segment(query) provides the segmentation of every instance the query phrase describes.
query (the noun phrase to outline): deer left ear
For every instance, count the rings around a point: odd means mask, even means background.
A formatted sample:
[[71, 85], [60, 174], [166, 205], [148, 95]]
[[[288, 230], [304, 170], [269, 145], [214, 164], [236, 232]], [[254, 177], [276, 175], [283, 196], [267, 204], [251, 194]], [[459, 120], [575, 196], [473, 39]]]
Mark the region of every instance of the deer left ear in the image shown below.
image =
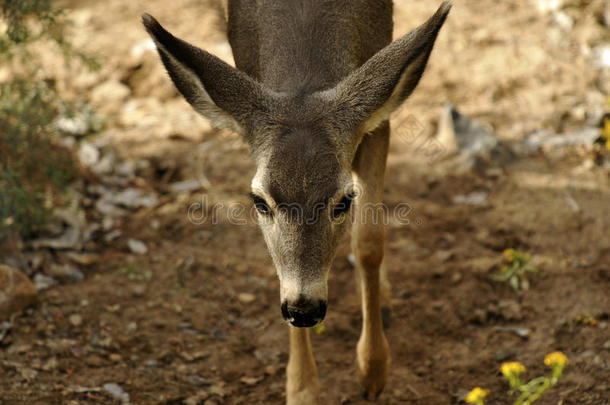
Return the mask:
[[[220, 128], [230, 128], [243, 135], [247, 138], [249, 129], [253, 127], [258, 118], [265, 109], [271, 95], [264, 89], [262, 85], [242, 72], [232, 67], [215, 56], [184, 41], [175, 37], [167, 31], [150, 15], [144, 14], [142, 18], [144, 26], [155, 42], [162, 61], [166, 68], [168, 73], [178, 90], [197, 112], [210, 120], [213, 125]], [[246, 141], [252, 142], [251, 138]]]
[[439, 31], [446, 19], [451, 7], [450, 3], [444, 2], [437, 11], [426, 23], [382, 49], [361, 66], [349, 75], [334, 88], [323, 92], [321, 96], [336, 106], [339, 125], [353, 133], [354, 131], [361, 135], [372, 131], [389, 118], [390, 116], [414, 90], [422, 76]]

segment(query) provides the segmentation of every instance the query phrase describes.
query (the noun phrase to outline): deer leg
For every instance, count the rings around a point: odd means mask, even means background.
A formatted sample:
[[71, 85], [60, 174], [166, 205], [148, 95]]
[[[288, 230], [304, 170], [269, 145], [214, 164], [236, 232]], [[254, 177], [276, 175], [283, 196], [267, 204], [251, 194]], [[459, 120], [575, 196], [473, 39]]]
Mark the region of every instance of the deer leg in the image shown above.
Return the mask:
[[382, 391], [386, 383], [390, 367], [389, 347], [383, 330], [382, 305], [389, 307], [390, 301], [390, 293], [383, 263], [384, 247], [385, 241], [384, 210], [382, 205], [383, 183], [389, 136], [389, 126], [386, 124], [372, 134], [365, 136], [357, 152], [353, 167], [360, 194], [355, 202], [355, 217], [352, 236], [352, 246], [356, 260], [356, 266], [361, 286], [363, 323], [361, 335], [357, 347], [358, 380], [365, 391], [365, 398], [375, 399]]
[[286, 388], [287, 398], [287, 405], [314, 405], [318, 404], [320, 386], [318, 376], [317, 370], [311, 347], [308, 328], [298, 328], [290, 326], [290, 351], [289, 360], [287, 368], [287, 384]]

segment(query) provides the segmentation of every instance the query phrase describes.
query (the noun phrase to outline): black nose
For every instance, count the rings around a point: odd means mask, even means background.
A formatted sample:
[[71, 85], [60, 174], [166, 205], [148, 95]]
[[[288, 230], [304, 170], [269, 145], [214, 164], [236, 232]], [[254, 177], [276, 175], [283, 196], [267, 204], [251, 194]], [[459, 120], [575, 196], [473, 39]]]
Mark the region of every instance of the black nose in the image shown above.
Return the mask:
[[302, 297], [299, 300], [293, 303], [283, 302], [281, 306], [282, 314], [285, 320], [289, 322], [296, 327], [310, 327], [314, 326], [323, 320], [325, 316], [327, 308], [326, 302], [324, 301], [313, 302]]

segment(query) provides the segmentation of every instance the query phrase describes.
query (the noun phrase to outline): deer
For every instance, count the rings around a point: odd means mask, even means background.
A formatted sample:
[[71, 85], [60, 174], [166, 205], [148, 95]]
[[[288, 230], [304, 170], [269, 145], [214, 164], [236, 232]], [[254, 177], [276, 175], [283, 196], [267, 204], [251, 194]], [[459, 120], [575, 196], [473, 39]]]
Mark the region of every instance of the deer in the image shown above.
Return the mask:
[[160, 58], [176, 88], [194, 109], [218, 128], [226, 128], [239, 134], [247, 146], [256, 168], [251, 184], [251, 196], [261, 230], [279, 279], [281, 313], [289, 328], [289, 359], [286, 368], [286, 401], [288, 405], [311, 405], [319, 402], [320, 384], [308, 330], [323, 320], [327, 311], [328, 279], [339, 241], [351, 223], [351, 242], [362, 305], [362, 328], [356, 351], [357, 378], [366, 399], [375, 400], [386, 386], [390, 368], [390, 352], [383, 325], [383, 316], [391, 307], [391, 295], [384, 258], [386, 231], [383, 221], [374, 220], [374, 210], [366, 209], [381, 205], [390, 133], [389, 118], [413, 92], [423, 74], [439, 32], [452, 6], [445, 1], [425, 23], [393, 42], [393, 2], [389, 0], [229, 0], [225, 5], [227, 33], [236, 68], [215, 56], [172, 35], [150, 14], [142, 14], [143, 25], [155, 43]]

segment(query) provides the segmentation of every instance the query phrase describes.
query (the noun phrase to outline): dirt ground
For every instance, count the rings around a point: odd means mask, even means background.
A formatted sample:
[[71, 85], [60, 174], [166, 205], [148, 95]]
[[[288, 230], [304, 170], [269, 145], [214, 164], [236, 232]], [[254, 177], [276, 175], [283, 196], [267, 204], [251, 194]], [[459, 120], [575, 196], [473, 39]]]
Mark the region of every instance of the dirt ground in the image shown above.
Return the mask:
[[[527, 135], [542, 129], [563, 134], [596, 124], [610, 88], [609, 70], [594, 67], [595, 48], [610, 43], [609, 29], [600, 23], [604, 0], [565, 1], [560, 15], [539, 11], [534, 0], [457, 0], [417, 91], [396, 118], [386, 178], [385, 201], [390, 209], [408, 203], [408, 221], [389, 220], [387, 265], [393, 289], [392, 323], [387, 331], [392, 357], [390, 381], [377, 404], [457, 404], [474, 385], [492, 390], [487, 404], [512, 404], [498, 366], [504, 361], [522, 361], [530, 379], [546, 372], [543, 355], [561, 349], [571, 361], [561, 382], [537, 402], [541, 404], [610, 404], [610, 183], [607, 171], [591, 165], [588, 152], [574, 148], [519, 153], [500, 168], [478, 171], [453, 171], [445, 160], [426, 154], [400, 130], [405, 117], [415, 117], [426, 139], [435, 133], [441, 109], [448, 101], [495, 132], [499, 139], [517, 149]], [[148, 44], [138, 16], [145, 11], [155, 16], [172, 32], [230, 61], [232, 56], [208, 1], [87, 1], [66, 1], [73, 24], [75, 44], [103, 58], [101, 72], [68, 71], [49, 54], [42, 78], [53, 78], [62, 92], [75, 100], [86, 99], [106, 117], [107, 127], [97, 138], [107, 140], [125, 160], [146, 161], [132, 184], [158, 194], [158, 202], [116, 222], [123, 235], [107, 244], [102, 238], [84, 248], [97, 253], [101, 259], [83, 268], [84, 282], [62, 283], [41, 293], [40, 304], [14, 319], [10, 337], [0, 344], [0, 404], [99, 404], [122, 403], [100, 387], [115, 382], [129, 395], [132, 404], [276, 404], [284, 402], [285, 367], [288, 356], [288, 329], [281, 319], [278, 281], [257, 224], [249, 218], [238, 224], [228, 216], [238, 203], [250, 205], [247, 195], [254, 166], [242, 141], [234, 134], [214, 130], [179, 98]], [[329, 306], [324, 333], [311, 337], [322, 384], [321, 404], [364, 404], [355, 376], [355, 351], [362, 321], [347, 234], [337, 254], [329, 285]], [[518, 292], [490, 278], [502, 267], [502, 251], [510, 247], [530, 254], [540, 273], [530, 276], [530, 290]], [[395, 37], [408, 32], [432, 14], [439, 2], [395, 1]], [[168, 184], [191, 179], [202, 180], [204, 189], [179, 193], [168, 192]], [[454, 198], [476, 192], [488, 194], [482, 205], [458, 204]], [[145, 241], [149, 252], [143, 256], [129, 252], [127, 238]], [[105, 84], [122, 86], [124, 93], [100, 91]], [[224, 204], [212, 221], [214, 204]], [[52, 253], [58, 261], [67, 260], [62, 252]], [[90, 212], [89, 221], [103, 220]]]

